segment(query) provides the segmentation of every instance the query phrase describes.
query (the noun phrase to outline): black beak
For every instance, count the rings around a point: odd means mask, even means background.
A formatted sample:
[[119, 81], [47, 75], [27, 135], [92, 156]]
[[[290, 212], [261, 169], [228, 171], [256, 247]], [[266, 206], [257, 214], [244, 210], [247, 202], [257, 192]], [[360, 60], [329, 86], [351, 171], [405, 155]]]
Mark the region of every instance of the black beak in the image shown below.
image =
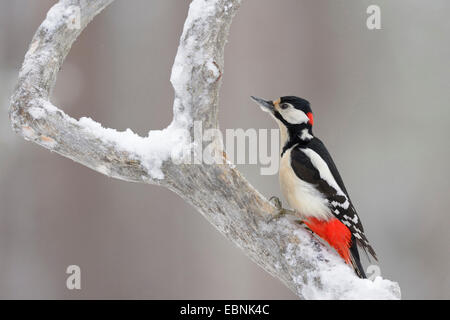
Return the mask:
[[261, 108], [263, 111], [268, 112], [273, 112], [274, 110], [274, 105], [272, 101], [268, 101], [252, 96], [251, 95], [251, 99], [257, 103]]

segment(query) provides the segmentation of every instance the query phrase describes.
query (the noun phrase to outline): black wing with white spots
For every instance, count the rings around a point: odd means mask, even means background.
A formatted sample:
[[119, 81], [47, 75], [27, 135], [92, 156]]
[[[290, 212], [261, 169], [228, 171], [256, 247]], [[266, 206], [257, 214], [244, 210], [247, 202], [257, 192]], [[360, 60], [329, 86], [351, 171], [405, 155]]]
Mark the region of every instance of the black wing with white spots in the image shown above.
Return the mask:
[[[375, 251], [370, 245], [364, 233], [364, 229], [357, 213], [353, 205], [340, 175], [328, 151], [320, 139], [315, 137], [306, 144], [296, 145], [291, 152], [291, 165], [297, 177], [315, 186], [318, 191], [328, 200], [330, 210], [336, 218], [337, 218], [350, 229], [352, 236], [363, 249], [377, 259]], [[331, 175], [327, 174], [321, 165], [324, 161], [328, 168]], [[317, 158], [317, 154], [323, 161]]]

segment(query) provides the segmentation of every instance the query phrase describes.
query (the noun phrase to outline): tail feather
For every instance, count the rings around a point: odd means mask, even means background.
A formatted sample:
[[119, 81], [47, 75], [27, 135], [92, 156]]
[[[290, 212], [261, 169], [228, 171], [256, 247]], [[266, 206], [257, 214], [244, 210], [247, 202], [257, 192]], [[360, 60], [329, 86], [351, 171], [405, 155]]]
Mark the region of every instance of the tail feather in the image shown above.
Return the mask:
[[352, 236], [352, 243], [350, 247], [351, 265], [352, 265], [354, 269], [356, 274], [361, 278], [366, 279], [367, 277], [365, 273], [364, 269], [361, 263], [359, 253], [358, 251], [356, 239]]

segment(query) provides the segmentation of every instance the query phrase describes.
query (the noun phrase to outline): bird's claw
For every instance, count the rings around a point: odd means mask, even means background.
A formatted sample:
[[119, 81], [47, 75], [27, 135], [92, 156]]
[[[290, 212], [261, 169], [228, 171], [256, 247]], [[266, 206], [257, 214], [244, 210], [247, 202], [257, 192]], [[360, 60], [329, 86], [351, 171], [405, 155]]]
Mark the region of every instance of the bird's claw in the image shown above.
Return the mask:
[[304, 227], [309, 229], [303, 220], [295, 220], [294, 222], [301, 225], [305, 225], [306, 226]]
[[282, 205], [280, 199], [278, 197], [274, 196], [272, 196], [269, 200], [269, 202], [272, 202], [275, 207], [280, 210], [282, 209]]
[[283, 216], [287, 215], [291, 215], [296, 216], [296, 211], [283, 208], [282, 205], [282, 204], [279, 198], [275, 196], [273, 196], [268, 200], [278, 209], [278, 213], [269, 219], [269, 223], [273, 221], [274, 220], [278, 219]]

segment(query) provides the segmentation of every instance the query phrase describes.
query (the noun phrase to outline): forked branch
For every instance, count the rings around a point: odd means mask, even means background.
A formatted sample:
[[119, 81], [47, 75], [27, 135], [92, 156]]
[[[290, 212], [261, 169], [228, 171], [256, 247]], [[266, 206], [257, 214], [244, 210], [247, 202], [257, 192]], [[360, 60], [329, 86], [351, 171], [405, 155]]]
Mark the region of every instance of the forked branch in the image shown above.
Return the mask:
[[[156, 184], [164, 186], [175, 192], [192, 205], [222, 233], [239, 247], [254, 261], [268, 272], [279, 279], [302, 299], [317, 298], [341, 299], [350, 298], [369, 299], [373, 298], [394, 299], [400, 298], [400, 289], [396, 283], [378, 278], [374, 281], [358, 279], [339, 257], [320, 243], [307, 231], [284, 218], [269, 220], [278, 211], [224, 158], [224, 164], [209, 165], [203, 164], [179, 164], [183, 155], [192, 151], [191, 139], [194, 120], [202, 121], [203, 128], [218, 128], [218, 96], [224, 65], [224, 48], [232, 19], [242, 0], [193, 0], [184, 27], [172, 72], [171, 81], [175, 91], [172, 122], [166, 129], [150, 131], [147, 137], [140, 137], [129, 130], [121, 132], [103, 127], [89, 118], [73, 119], [50, 102], [51, 92], [54, 87], [57, 74], [73, 43], [87, 24], [114, 0], [61, 0], [52, 7], [33, 38], [21, 69], [17, 86], [11, 99], [10, 116], [14, 130], [27, 139], [106, 175], [123, 180]], [[75, 28], [71, 20], [79, 18], [80, 28]], [[73, 15], [81, 13], [79, 17]]]

